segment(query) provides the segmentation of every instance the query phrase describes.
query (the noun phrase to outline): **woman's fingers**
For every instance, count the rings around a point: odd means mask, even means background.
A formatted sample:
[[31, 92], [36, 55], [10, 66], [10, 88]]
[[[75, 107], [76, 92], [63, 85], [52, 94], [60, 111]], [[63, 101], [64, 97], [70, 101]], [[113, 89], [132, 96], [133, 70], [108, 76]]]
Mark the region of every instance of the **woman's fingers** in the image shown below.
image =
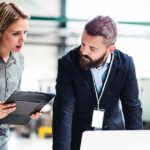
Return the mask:
[[0, 104], [0, 119], [4, 118], [5, 117], [9, 114], [16, 110], [16, 104], [14, 103], [12, 104]]

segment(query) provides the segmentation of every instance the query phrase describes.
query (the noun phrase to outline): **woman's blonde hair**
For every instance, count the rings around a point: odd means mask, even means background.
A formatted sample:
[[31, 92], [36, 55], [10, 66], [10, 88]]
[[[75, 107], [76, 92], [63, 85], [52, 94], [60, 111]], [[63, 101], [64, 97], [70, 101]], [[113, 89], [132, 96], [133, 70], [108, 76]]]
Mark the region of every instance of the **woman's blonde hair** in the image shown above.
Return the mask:
[[9, 3], [3, 2], [1, 3], [0, 4], [0, 33], [4, 32], [11, 24], [15, 22], [19, 19], [21, 18], [25, 19], [29, 19], [29, 15], [23, 10], [15, 4], [13, 3]]

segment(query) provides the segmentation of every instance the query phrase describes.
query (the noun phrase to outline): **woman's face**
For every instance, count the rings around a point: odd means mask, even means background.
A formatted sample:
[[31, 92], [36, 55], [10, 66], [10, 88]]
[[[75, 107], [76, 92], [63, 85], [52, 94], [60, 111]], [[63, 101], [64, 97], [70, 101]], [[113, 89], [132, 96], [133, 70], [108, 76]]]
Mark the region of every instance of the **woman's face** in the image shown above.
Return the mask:
[[1, 45], [0, 47], [5, 50], [15, 52], [19, 52], [23, 46], [26, 39], [26, 35], [28, 30], [28, 19], [23, 19], [21, 18], [12, 24], [2, 33], [1, 38]]

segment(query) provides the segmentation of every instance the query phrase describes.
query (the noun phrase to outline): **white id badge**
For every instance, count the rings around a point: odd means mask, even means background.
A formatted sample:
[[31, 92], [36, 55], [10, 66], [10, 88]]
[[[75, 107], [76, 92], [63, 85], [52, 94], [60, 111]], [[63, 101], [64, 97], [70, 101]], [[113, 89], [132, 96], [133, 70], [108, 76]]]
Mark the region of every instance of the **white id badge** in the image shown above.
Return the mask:
[[98, 128], [102, 128], [104, 115], [104, 110], [102, 109], [100, 110], [94, 110], [93, 112], [92, 123], [92, 127]]

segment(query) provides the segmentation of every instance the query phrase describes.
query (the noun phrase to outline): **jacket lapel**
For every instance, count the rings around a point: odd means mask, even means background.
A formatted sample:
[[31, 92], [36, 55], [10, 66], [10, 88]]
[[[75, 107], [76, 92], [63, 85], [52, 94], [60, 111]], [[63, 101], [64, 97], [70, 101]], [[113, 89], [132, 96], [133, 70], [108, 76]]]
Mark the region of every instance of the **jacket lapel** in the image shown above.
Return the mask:
[[86, 81], [92, 92], [94, 96], [95, 97], [96, 97], [95, 92], [93, 81], [92, 75], [90, 70], [85, 70], [82, 68], [81, 67], [79, 63], [79, 51], [80, 47], [79, 46], [76, 52], [76, 54], [77, 58], [76, 56], [77, 61], [77, 65], [79, 66], [81, 73], [82, 71], [83, 77]]
[[93, 81], [92, 75], [90, 70], [85, 70], [81, 69], [82, 72], [84, 77], [88, 84], [91, 89], [91, 90], [95, 97], [95, 91]]
[[114, 58], [112, 66], [109, 74], [108, 79], [106, 83], [106, 85], [102, 96], [100, 102], [100, 106], [103, 106], [101, 107], [106, 106], [107, 106], [108, 102], [107, 100], [108, 98], [107, 99], [108, 94], [111, 90], [111, 85], [113, 80], [114, 80], [118, 65], [118, 63], [114, 52]]
[[117, 69], [118, 63], [116, 59], [115, 60], [115, 55], [114, 58], [111, 70], [110, 69], [110, 73], [106, 84], [106, 88], [110, 86], [113, 80]]

